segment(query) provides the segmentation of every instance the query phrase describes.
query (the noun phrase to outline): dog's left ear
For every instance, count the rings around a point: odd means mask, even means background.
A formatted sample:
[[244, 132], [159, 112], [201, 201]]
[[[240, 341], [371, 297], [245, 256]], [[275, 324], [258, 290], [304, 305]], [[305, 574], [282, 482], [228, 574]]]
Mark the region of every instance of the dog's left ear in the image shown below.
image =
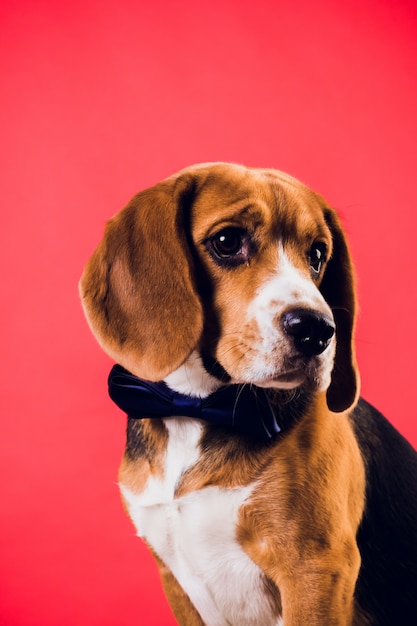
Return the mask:
[[338, 217], [334, 210], [327, 208], [324, 211], [324, 217], [333, 237], [333, 251], [320, 286], [320, 290], [331, 309], [336, 323], [336, 352], [330, 387], [327, 391], [327, 401], [329, 409], [335, 412], [341, 412], [353, 406], [359, 397], [359, 377], [355, 354], [354, 335], [356, 312], [355, 280], [353, 267], [345, 235]]

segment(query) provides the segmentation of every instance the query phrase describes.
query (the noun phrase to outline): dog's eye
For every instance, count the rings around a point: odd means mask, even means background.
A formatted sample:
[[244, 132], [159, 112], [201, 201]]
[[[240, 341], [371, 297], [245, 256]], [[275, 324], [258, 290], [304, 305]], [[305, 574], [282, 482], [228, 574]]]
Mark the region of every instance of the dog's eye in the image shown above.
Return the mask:
[[218, 232], [207, 241], [207, 247], [214, 260], [221, 265], [232, 267], [245, 263], [249, 260], [252, 250], [252, 243], [248, 232], [244, 229], [236, 227], [227, 227]]
[[241, 252], [244, 232], [243, 230], [235, 228], [227, 228], [217, 234], [212, 238], [211, 242], [214, 250], [218, 256], [223, 257], [233, 256]]
[[308, 259], [310, 266], [311, 272], [314, 277], [318, 276], [322, 268], [323, 264], [326, 260], [327, 250], [327, 246], [322, 242], [315, 242], [311, 247], [308, 254]]

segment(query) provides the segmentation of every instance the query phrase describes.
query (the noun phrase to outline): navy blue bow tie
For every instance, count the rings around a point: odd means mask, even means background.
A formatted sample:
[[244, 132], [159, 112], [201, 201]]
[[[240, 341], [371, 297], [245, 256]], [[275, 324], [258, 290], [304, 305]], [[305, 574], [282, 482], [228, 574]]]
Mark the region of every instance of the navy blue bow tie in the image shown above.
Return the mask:
[[119, 365], [115, 365], [111, 370], [108, 381], [110, 398], [130, 417], [138, 419], [145, 418], [188, 417], [200, 419], [212, 424], [232, 428], [255, 437], [270, 439], [281, 431], [265, 390], [261, 388], [245, 385], [234, 385], [224, 386], [206, 398], [202, 399], [181, 394], [173, 391], [163, 382], [153, 383], [138, 378], [131, 374]]

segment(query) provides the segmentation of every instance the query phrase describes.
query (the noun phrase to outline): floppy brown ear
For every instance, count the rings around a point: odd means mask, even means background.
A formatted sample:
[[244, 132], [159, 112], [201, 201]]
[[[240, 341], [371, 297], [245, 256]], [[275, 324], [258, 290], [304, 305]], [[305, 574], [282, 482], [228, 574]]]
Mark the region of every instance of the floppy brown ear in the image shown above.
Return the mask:
[[346, 239], [336, 212], [331, 209], [325, 209], [325, 219], [331, 231], [333, 240], [333, 251], [320, 286], [320, 290], [332, 310], [336, 325], [336, 353], [331, 382], [327, 392], [327, 402], [331, 411], [340, 412], [349, 408], [357, 401], [359, 393], [359, 378], [355, 355], [354, 336], [356, 313], [355, 281], [352, 263]]
[[135, 375], [153, 381], [158, 381], [182, 364], [196, 346], [201, 335], [203, 323], [202, 307], [195, 285], [192, 260], [186, 234], [187, 210], [193, 190], [193, 180], [189, 174], [179, 178], [169, 179], [136, 195], [129, 204], [108, 222], [103, 239], [87, 264], [80, 281], [80, 290], [84, 311], [92, 331], [103, 348], [110, 356]]

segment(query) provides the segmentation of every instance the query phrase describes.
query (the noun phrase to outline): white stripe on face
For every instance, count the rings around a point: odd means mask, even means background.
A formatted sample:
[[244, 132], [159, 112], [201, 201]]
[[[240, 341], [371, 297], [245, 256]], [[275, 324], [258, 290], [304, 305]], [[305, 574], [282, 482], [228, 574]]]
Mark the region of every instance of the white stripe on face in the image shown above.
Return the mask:
[[247, 358], [242, 359], [242, 367], [239, 373], [240, 382], [249, 382], [262, 386], [270, 386], [286, 389], [295, 388], [304, 381], [305, 377], [314, 378], [313, 385], [319, 389], [325, 389], [330, 383], [330, 376], [334, 358], [335, 346], [334, 338], [323, 353], [313, 358], [307, 367], [299, 357], [298, 362], [291, 341], [283, 330], [281, 323], [282, 315], [287, 311], [298, 308], [310, 309], [332, 318], [331, 310], [313, 281], [292, 264], [281, 244], [279, 250], [279, 266], [275, 275], [262, 285], [248, 308], [247, 318], [248, 326], [253, 326], [254, 321], [257, 327], [256, 340], [250, 344]]
[[273, 345], [269, 344], [268, 338], [274, 342], [279, 331], [276, 321], [287, 310], [294, 308], [305, 308], [317, 311], [332, 317], [331, 311], [320, 292], [312, 280], [308, 278], [297, 268], [291, 263], [282, 245], [279, 246], [279, 268], [276, 274], [261, 287], [248, 309], [248, 317], [256, 320], [263, 336], [266, 349], [272, 349]]

